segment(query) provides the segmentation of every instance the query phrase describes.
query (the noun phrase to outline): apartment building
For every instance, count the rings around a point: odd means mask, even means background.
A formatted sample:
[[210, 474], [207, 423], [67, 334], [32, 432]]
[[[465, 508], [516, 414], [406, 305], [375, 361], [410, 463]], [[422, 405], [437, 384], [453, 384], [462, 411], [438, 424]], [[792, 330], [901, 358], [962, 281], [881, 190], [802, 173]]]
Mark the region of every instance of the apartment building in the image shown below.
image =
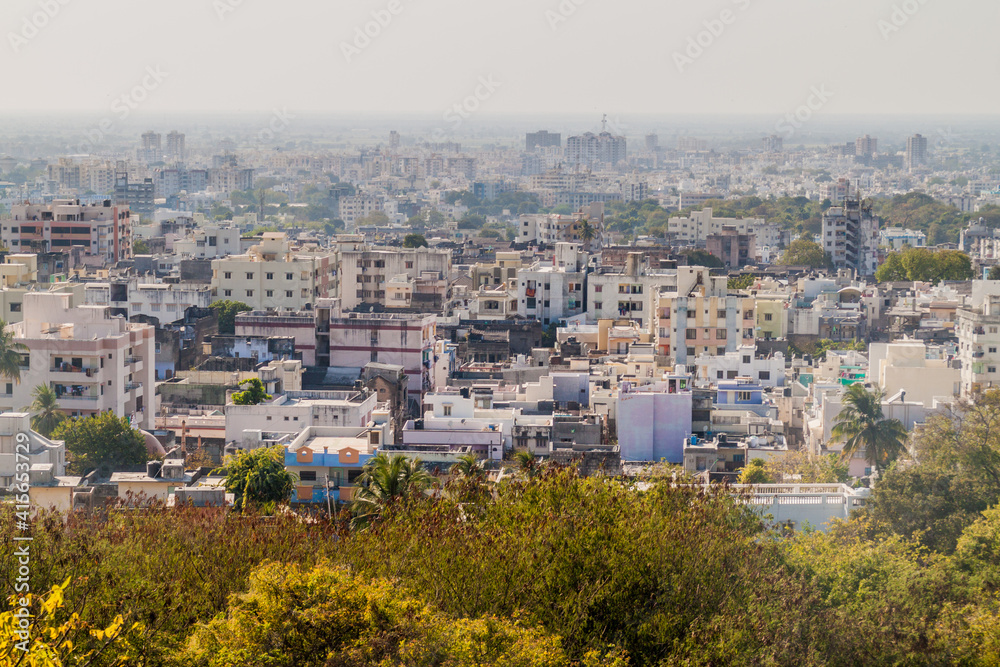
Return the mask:
[[[578, 212], [570, 215], [550, 214], [537, 214], [521, 215], [518, 243], [528, 243], [533, 242], [550, 245], [562, 242], [579, 243], [588, 246], [588, 250], [595, 250], [600, 247], [600, 241], [603, 229], [604, 207], [603, 202], [595, 202], [580, 208]], [[584, 222], [588, 223], [592, 231], [592, 238], [584, 239]]]
[[239, 228], [232, 224], [210, 224], [200, 223], [197, 229], [192, 230], [183, 238], [168, 240], [168, 249], [172, 248], [173, 254], [182, 258], [192, 258], [205, 259], [220, 258], [241, 253], [241, 233]]
[[971, 307], [961, 308], [956, 311], [957, 324], [956, 331], [959, 342], [958, 356], [961, 367], [961, 394], [966, 397], [994, 387], [1000, 387], [1000, 295], [987, 294], [978, 299], [975, 293]]
[[724, 355], [735, 352], [742, 347], [755, 345], [755, 301], [752, 297], [730, 296], [723, 281], [713, 280], [682, 291], [668, 288], [661, 289], [657, 296], [654, 329], [657, 354], [670, 357], [676, 365], [693, 366], [698, 355]]
[[[654, 322], [654, 300], [663, 288], [686, 293], [698, 285], [709, 285], [721, 279], [711, 277], [709, 269], [702, 267], [683, 267], [667, 270], [654, 270], [645, 265], [643, 253], [629, 253], [623, 271], [603, 266], [587, 275], [587, 321], [594, 322], [605, 320], [632, 319], [638, 322], [641, 327], [646, 327]], [[726, 284], [726, 279], [722, 278], [722, 285]]]
[[761, 218], [716, 218], [712, 208], [705, 208], [700, 211], [694, 211], [687, 217], [671, 217], [668, 222], [668, 233], [678, 243], [699, 244], [707, 243], [709, 237], [715, 235], [722, 235], [725, 230], [742, 235], [753, 234], [757, 228], [767, 227], [766, 221]]
[[424, 392], [433, 390], [434, 382], [431, 371], [434, 361], [433, 349], [436, 337], [436, 314], [419, 315], [392, 313], [342, 313], [334, 306], [329, 308], [329, 320], [319, 333], [317, 350], [329, 349], [329, 367], [361, 368], [371, 362], [403, 366], [408, 379], [407, 391], [411, 405], [420, 406]]
[[11, 213], [3, 218], [0, 228], [0, 237], [4, 245], [16, 253], [57, 251], [80, 247], [85, 249], [84, 263], [91, 263], [100, 265], [113, 264], [132, 257], [132, 222], [129, 206], [113, 205], [110, 199], [101, 204], [81, 205], [79, 200], [57, 199], [50, 203], [42, 204], [16, 204], [11, 207]]
[[314, 250], [294, 249], [283, 232], [264, 233], [262, 240], [245, 254], [212, 260], [212, 289], [214, 298], [244, 302], [254, 310], [300, 310], [315, 303], [317, 299], [336, 295], [338, 277], [336, 255], [328, 250]]
[[764, 387], [773, 388], [785, 386], [785, 356], [779, 352], [769, 357], [757, 357], [755, 345], [741, 345], [735, 350], [721, 355], [709, 352], [700, 354], [692, 363], [697, 369], [698, 379], [714, 384], [726, 380], [735, 380], [739, 378], [748, 378]]
[[510, 286], [516, 284], [518, 272], [524, 265], [520, 252], [496, 252], [495, 262], [488, 264], [479, 262], [470, 269], [470, 274], [473, 289], [478, 289], [486, 287], [496, 287], [506, 284]]
[[854, 199], [847, 199], [843, 206], [830, 208], [824, 213], [822, 223], [822, 245], [825, 251], [830, 254], [835, 268], [855, 271], [860, 276], [873, 276], [878, 266], [878, 252], [880, 219], [872, 213], [872, 203]]
[[609, 132], [605, 131], [598, 134], [589, 132], [582, 135], [572, 136], [567, 139], [565, 154], [568, 163], [572, 164], [591, 165], [599, 164], [616, 165], [627, 158], [627, 142], [625, 137], [613, 135]]
[[192, 306], [202, 309], [208, 308], [214, 299], [211, 288], [203, 285], [178, 283], [142, 282], [136, 277], [125, 281], [88, 283], [85, 286], [85, 304], [90, 305], [111, 307], [113, 315], [121, 315], [129, 320], [137, 315], [153, 318], [161, 322], [173, 322], [184, 317], [185, 311]]
[[539, 320], [544, 324], [586, 314], [586, 291], [589, 255], [578, 244], [561, 242], [556, 244], [552, 259], [548, 261], [536, 262], [532, 267], [519, 270], [517, 281], [517, 312], [522, 316]]
[[340, 219], [344, 221], [346, 226], [349, 228], [355, 225], [358, 219], [363, 218], [377, 211], [380, 212], [383, 210], [383, 201], [381, 197], [365, 194], [358, 194], [342, 197], [339, 201], [339, 211]]
[[734, 227], [724, 226], [719, 234], [711, 234], [706, 240], [706, 248], [709, 253], [722, 261], [727, 268], [742, 268], [749, 264], [755, 264], [757, 257], [756, 237], [754, 233], [742, 233]]
[[110, 410], [119, 416], [134, 418], [143, 429], [153, 429], [155, 412], [155, 328], [149, 325], [129, 323], [124, 317], [115, 317], [108, 306], [72, 306], [72, 295], [68, 293], [39, 293], [24, 295], [23, 321], [9, 326], [15, 341], [27, 346], [20, 383], [8, 382], [0, 397], [0, 412], [18, 409], [32, 403], [31, 392], [39, 385], [50, 386], [58, 395], [60, 408], [72, 416], [87, 416]]
[[340, 254], [339, 275], [341, 304], [344, 311], [355, 310], [367, 304], [387, 305], [387, 283], [398, 276], [404, 275], [414, 280], [447, 279], [451, 271], [451, 251], [425, 248], [370, 248], [357, 250], [343, 250]]

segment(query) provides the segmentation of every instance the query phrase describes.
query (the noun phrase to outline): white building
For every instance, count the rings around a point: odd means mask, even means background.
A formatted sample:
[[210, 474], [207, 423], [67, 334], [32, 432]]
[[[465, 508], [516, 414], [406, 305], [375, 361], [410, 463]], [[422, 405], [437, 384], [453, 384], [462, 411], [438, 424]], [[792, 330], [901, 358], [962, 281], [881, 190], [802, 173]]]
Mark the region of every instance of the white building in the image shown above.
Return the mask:
[[843, 206], [830, 208], [824, 213], [822, 223], [822, 247], [831, 257], [835, 268], [852, 270], [857, 272], [859, 276], [873, 276], [878, 266], [878, 252], [880, 219], [872, 213], [872, 204], [855, 199], [848, 199]]
[[539, 320], [544, 324], [587, 313], [585, 306], [588, 256], [578, 244], [557, 242], [552, 260], [535, 263], [532, 267], [519, 269], [517, 289], [518, 314]]
[[70, 416], [88, 416], [110, 410], [119, 417], [136, 417], [141, 428], [153, 429], [155, 413], [155, 329], [150, 325], [130, 323], [122, 317], [114, 317], [107, 306], [83, 306], [71, 308], [71, 295], [60, 293], [28, 293], [24, 299], [24, 321], [9, 326], [15, 340], [28, 347], [19, 383], [8, 382], [0, 397], [0, 411], [13, 411], [32, 404], [31, 392], [39, 385], [50, 386], [58, 395], [60, 408]]
[[689, 217], [673, 217], [668, 220], [668, 231], [677, 241], [694, 244], [707, 242], [707, 237], [721, 234], [724, 227], [735, 229], [740, 234], [756, 234], [758, 229], [766, 230], [769, 243], [762, 243], [758, 240], [759, 245], [777, 245], [780, 240], [780, 232], [769, 228], [764, 219], [760, 218], [715, 218], [712, 208], [706, 208], [700, 211], [693, 211]]
[[136, 277], [124, 282], [114, 283], [87, 283], [85, 287], [85, 300], [87, 305], [108, 306], [129, 319], [136, 315], [140, 315], [155, 318], [161, 322], [173, 322], [184, 317], [185, 310], [190, 307], [207, 308], [214, 300], [211, 288], [205, 285], [155, 282], [142, 282]]
[[770, 388], [785, 387], [785, 356], [779, 352], [770, 357], [758, 358], [755, 353], [755, 346], [741, 346], [736, 350], [722, 355], [701, 353], [693, 362], [697, 369], [699, 380], [715, 383], [721, 380], [734, 380], [738, 378], [750, 378], [761, 386]]
[[365, 391], [299, 391], [287, 392], [270, 401], [256, 405], [237, 405], [230, 403], [225, 406], [226, 422], [226, 443], [242, 446], [245, 440], [259, 442], [261, 437], [245, 436], [246, 432], [269, 434], [298, 434], [308, 426], [365, 428], [372, 420], [378, 403], [375, 392]]
[[897, 228], [889, 228], [879, 231], [879, 243], [880, 247], [887, 248], [897, 252], [905, 247], [917, 248], [926, 246], [926, 234], [920, 231], [916, 230]]

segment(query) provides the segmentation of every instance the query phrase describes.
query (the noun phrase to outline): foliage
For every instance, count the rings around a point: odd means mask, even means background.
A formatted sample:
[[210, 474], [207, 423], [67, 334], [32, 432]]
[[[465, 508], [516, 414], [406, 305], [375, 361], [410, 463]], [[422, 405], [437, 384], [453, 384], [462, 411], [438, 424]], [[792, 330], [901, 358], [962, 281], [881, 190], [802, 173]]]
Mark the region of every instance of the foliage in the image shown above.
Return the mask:
[[820, 233], [822, 224], [822, 215], [831, 205], [831, 201], [816, 202], [804, 197], [784, 197], [765, 199], [755, 196], [749, 196], [734, 200], [710, 200], [701, 205], [683, 210], [677, 215], [686, 216], [693, 212], [707, 207], [712, 208], [714, 217], [743, 218], [763, 218], [769, 223], [779, 224], [783, 229], [791, 229], [800, 233]]
[[[196, 621], [208, 621], [224, 610], [230, 595], [246, 590], [250, 571], [265, 561], [296, 562], [308, 567], [333, 546], [333, 531], [329, 525], [283, 514], [265, 518], [251, 513], [233, 514], [224, 509], [152, 506], [146, 509], [98, 508], [94, 513], [77, 513], [65, 516], [44, 512], [32, 519], [31, 584], [34, 591], [46, 591], [70, 578], [73, 584], [64, 591], [66, 608], [90, 628], [105, 629], [121, 616], [129, 627], [138, 621], [143, 626], [129, 642], [137, 654], [127, 665], [184, 665], [175, 659]], [[14, 505], [0, 505], [0, 573], [0, 614], [8, 594], [13, 592], [14, 580], [10, 573], [18, 572], [18, 560], [12, 540], [17, 520]], [[71, 637], [80, 655], [100, 649], [103, 642], [85, 632]], [[115, 665], [114, 655], [93, 663], [93, 667]]]
[[487, 221], [485, 217], [481, 215], [468, 212], [460, 218], [457, 228], [461, 230], [480, 229], [485, 225]]
[[449, 471], [453, 476], [465, 479], [480, 481], [485, 481], [487, 477], [486, 469], [484, 468], [482, 460], [474, 454], [464, 454], [459, 456], [456, 462], [451, 467]]
[[370, 226], [388, 226], [391, 222], [390, 218], [383, 211], [373, 211], [373, 212], [365, 216], [359, 218], [355, 220], [355, 227]]
[[728, 281], [728, 290], [746, 290], [753, 286], [756, 281], [756, 277], [751, 274], [747, 274], [743, 275], [730, 277]]
[[770, 484], [774, 481], [767, 469], [766, 462], [762, 459], [751, 459], [744, 467], [739, 477], [739, 484]]
[[239, 667], [250, 664], [264, 664], [274, 667], [302, 667], [390, 665], [423, 665], [531, 667], [555, 667], [569, 664], [558, 638], [547, 635], [544, 631], [492, 617], [454, 619], [434, 611], [389, 580], [355, 575], [325, 562], [306, 572], [294, 565], [268, 564], [251, 574], [249, 593], [232, 599], [229, 613], [197, 628], [185, 654], [186, 663], [196, 667]]
[[234, 508], [243, 511], [253, 508], [260, 508], [270, 511], [276, 506], [289, 500], [295, 483], [295, 477], [285, 469], [284, 456], [284, 447], [277, 445], [273, 447], [241, 452], [227, 459], [225, 466], [226, 475], [225, 482], [226, 491], [234, 494]]
[[720, 259], [704, 250], [696, 249], [685, 253], [689, 265], [694, 266], [700, 266], [710, 268], [725, 268], [724, 262]]
[[403, 248], [411, 248], [428, 247], [428, 243], [424, 236], [420, 234], [413, 233], [405, 236], [403, 242]]
[[938, 201], [926, 194], [918, 192], [911, 192], [903, 195], [897, 195], [890, 199], [875, 200], [874, 212], [885, 219], [885, 227], [894, 226], [918, 230], [927, 234], [929, 246], [948, 242], [955, 243], [959, 240], [960, 231], [967, 223], [971, 216], [963, 213], [956, 207]]
[[[137, 656], [129, 642], [143, 630], [139, 623], [126, 624], [124, 617], [119, 613], [107, 627], [96, 627], [83, 621], [78, 613], [69, 613], [66, 609], [66, 590], [71, 582], [68, 578], [60, 585], [53, 585], [45, 597], [27, 593], [11, 596], [7, 603], [11, 609], [0, 613], [0, 667], [71, 667], [98, 664], [128, 666]], [[33, 613], [26, 627], [20, 624], [23, 618], [18, 612], [21, 608]]]
[[825, 360], [828, 351], [849, 351], [868, 352], [868, 343], [860, 340], [854, 341], [835, 341], [828, 339], [822, 339], [811, 345], [804, 345], [801, 348], [793, 344], [790, 344], [790, 351], [793, 355], [800, 356], [807, 354], [811, 355], [820, 360]]
[[133, 242], [133, 254], [138, 255], [147, 255], [151, 253], [150, 248], [148, 243], [145, 239], [137, 238]]
[[844, 484], [850, 480], [849, 469], [849, 464], [835, 454], [830, 454], [823, 456], [811, 456], [805, 452], [790, 452], [784, 456], [772, 458], [767, 461], [765, 467], [768, 474], [779, 483], [796, 482], [806, 484]]
[[886, 393], [878, 386], [870, 391], [862, 384], [858, 383], [848, 387], [842, 398], [843, 408], [834, 420], [835, 424], [831, 432], [833, 438], [844, 441], [843, 456], [847, 460], [864, 449], [866, 458], [878, 471], [884, 469], [906, 451], [905, 446], [908, 434], [903, 424], [897, 419], [886, 419], [883, 413], [882, 403]]
[[975, 274], [969, 257], [965, 253], [955, 250], [943, 250], [935, 251], [929, 248], [905, 248], [904, 250], [890, 253], [883, 264], [876, 270], [876, 278], [879, 282], [900, 281], [916, 281], [936, 283], [946, 280], [963, 281], [972, 279]]
[[9, 329], [6, 321], [0, 319], [0, 376], [20, 383], [21, 369], [24, 355], [29, 352], [28, 347], [15, 339], [13, 331]]
[[238, 405], [246, 405], [250, 406], [257, 405], [273, 397], [265, 392], [265, 388], [262, 382], [259, 378], [251, 378], [238, 383], [241, 387], [246, 386], [247, 390], [233, 393], [232, 398], [233, 404]]
[[52, 433], [52, 438], [65, 441], [67, 451], [72, 454], [72, 459], [66, 468], [74, 474], [82, 475], [96, 468], [105, 468], [112, 469], [141, 465], [147, 461], [147, 451], [144, 437], [140, 431], [132, 428], [129, 419], [116, 417], [112, 412], [108, 411], [86, 417], [81, 417], [61, 422]]
[[31, 428], [45, 437], [50, 437], [58, 426], [67, 419], [67, 414], [60, 409], [55, 391], [48, 384], [40, 384], [32, 390], [33, 401], [28, 410], [32, 413], [31, 422]]
[[988, 274], [988, 280], [1000, 280], [1000, 264], [991, 268]]
[[351, 505], [353, 515], [353, 524], [358, 527], [367, 526], [382, 515], [385, 511], [395, 503], [413, 495], [420, 495], [431, 485], [432, 479], [419, 458], [409, 458], [398, 454], [390, 457], [383, 452], [369, 459], [357, 481], [358, 486]]
[[235, 323], [236, 315], [241, 312], [247, 312], [252, 310], [251, 306], [244, 303], [230, 300], [222, 300], [211, 303], [210, 308], [215, 311], [218, 321], [218, 330], [221, 335], [233, 335], [235, 332]]
[[832, 264], [831, 258], [819, 244], [804, 238], [800, 238], [791, 242], [777, 263], [786, 266], [806, 266], [814, 268], [830, 268]]

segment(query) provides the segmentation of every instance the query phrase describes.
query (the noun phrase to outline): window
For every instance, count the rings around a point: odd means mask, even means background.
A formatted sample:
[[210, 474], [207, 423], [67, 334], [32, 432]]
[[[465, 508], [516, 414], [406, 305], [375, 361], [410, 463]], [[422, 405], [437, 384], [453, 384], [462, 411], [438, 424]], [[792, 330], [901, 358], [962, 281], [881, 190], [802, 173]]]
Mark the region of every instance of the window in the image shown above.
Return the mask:
[[21, 312], [22, 304], [20, 303], [11, 303], [10, 306], [10, 312]]
[[743, 364], [747, 364], [751, 363], [751, 356], [745, 354], [742, 358]]
[[766, 313], [764, 316], [764, 320], [768, 322], [772, 321], [773, 317], [774, 316], [770, 313]]
[[717, 329], [716, 332], [716, 338], [719, 340], [726, 340], [727, 338], [727, 330], [725, 329]]
[[601, 310], [603, 307], [603, 303], [599, 301], [597, 301], [593, 303], [595, 310]]
[[232, 290], [230, 289], [225, 289], [224, 291], [223, 289], [224, 295], [224, 296], [228, 296], [226, 297], [232, 296]]
[[232, 279], [232, 273], [230, 272], [224, 272], [224, 278], [227, 279]]
[[266, 273], [266, 279], [269, 280], [273, 280], [274, 278], [274, 273]]
[[987, 370], [988, 373], [996, 373], [997, 371], [996, 367], [992, 366], [989, 366]]
[[737, 394], [737, 401], [750, 401], [752, 397], [751, 392], [747, 391], [738, 391]]
[[444, 405], [443, 408], [443, 415], [446, 416], [451, 416], [452, 414], [452, 405]]
[[602, 293], [603, 289], [603, 286], [601, 285], [596, 285], [595, 288], [595, 293]]
[[696, 340], [697, 338], [697, 330], [695, 329], [687, 329], [686, 332], [686, 339], [689, 340]]
[[763, 381], [770, 380], [770, 372], [768, 371], [760, 371], [758, 375], [759, 379], [759, 380]]
[[997, 348], [995, 347], [990, 347], [989, 350], [990, 353], [995, 353], [997, 352]]
[[706, 328], [703, 332], [702, 338], [705, 340], [709, 340], [711, 336], [711, 330]]
[[998, 327], [990, 327], [989, 332], [992, 334], [996, 334], [998, 331]]
[[686, 347], [687, 355], [690, 356], [695, 356], [696, 354], [696, 349], [692, 347], [688, 347], [687, 349]]
[[720, 370], [718, 371], [717, 372], [717, 379], [724, 379], [724, 371]]
[[305, 482], [309, 481], [313, 482], [316, 481], [316, 471], [301, 471], [299, 474], [299, 480]]
[[405, 264], [405, 268], [408, 269], [413, 269], [414, 267], [414, 262], [412, 261], [406, 261]]
[[246, 275], [246, 279], [248, 280], [252, 280], [254, 275], [252, 272], [247, 272]]
[[720, 319], [725, 319], [726, 317], [726, 311], [724, 310], [718, 310], [717, 313], [717, 318]]
[[273, 290], [266, 290], [266, 296], [269, 297], [273, 297]]
[[727, 379], [733, 379], [737, 378], [738, 372], [736, 371], [727, 371]]
[[692, 319], [696, 318], [696, 314], [694, 310], [687, 310], [686, 313], [687, 318]]
[[293, 294], [293, 292], [291, 291], [286, 291], [285, 294], [286, 298], [292, 298]]
[[285, 275], [285, 279], [288, 280], [293, 280], [293, 273], [286, 273]]
[[724, 356], [726, 353], [726, 349], [723, 347], [718, 347], [715, 353], [719, 356]]
[[246, 296], [249, 297], [253, 297], [254, 290], [246, 290]]

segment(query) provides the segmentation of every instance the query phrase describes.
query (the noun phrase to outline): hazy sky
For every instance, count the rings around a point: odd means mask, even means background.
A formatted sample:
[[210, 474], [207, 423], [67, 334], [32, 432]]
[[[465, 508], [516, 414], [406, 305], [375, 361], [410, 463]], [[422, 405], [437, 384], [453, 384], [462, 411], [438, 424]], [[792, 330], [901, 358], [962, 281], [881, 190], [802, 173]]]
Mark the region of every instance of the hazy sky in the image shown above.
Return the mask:
[[[482, 114], [563, 113], [790, 113], [811, 101], [817, 113], [993, 113], [1000, 108], [1000, 45], [995, 36], [1000, 10], [997, 0], [644, 0], [242, 0], [2, 0], [0, 14], [4, 40], [0, 52], [4, 91], [0, 111], [110, 111], [113, 104], [135, 106], [136, 114], [187, 111], [239, 112], [287, 108], [291, 112], [418, 112], [442, 115], [457, 103]], [[368, 44], [355, 39], [375, 12], [384, 20]]]

